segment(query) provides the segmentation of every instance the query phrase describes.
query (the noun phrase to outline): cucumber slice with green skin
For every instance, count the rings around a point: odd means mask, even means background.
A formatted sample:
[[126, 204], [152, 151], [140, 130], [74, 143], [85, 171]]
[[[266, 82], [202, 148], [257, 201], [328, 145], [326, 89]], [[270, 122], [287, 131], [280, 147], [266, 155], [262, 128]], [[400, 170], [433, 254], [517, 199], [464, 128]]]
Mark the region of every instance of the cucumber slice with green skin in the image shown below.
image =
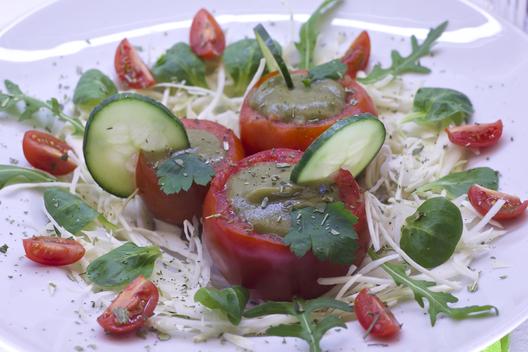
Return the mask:
[[262, 24], [258, 24], [254, 29], [256, 40], [259, 46], [266, 61], [268, 68], [270, 72], [276, 71], [280, 72], [285, 81], [286, 85], [289, 89], [293, 89], [294, 87], [292, 79], [288, 69], [280, 53], [280, 51]]
[[124, 93], [111, 96], [97, 105], [91, 113], [85, 129], [83, 148], [84, 157], [89, 171], [96, 182], [106, 191], [119, 197], [128, 197], [136, 190], [135, 175], [137, 156], [141, 150], [150, 152], [187, 149], [190, 145], [186, 131], [180, 120], [176, 117], [162, 104], [148, 97], [132, 93]]
[[386, 131], [382, 122], [371, 114], [361, 114], [344, 119], [337, 122], [322, 134], [307, 148], [298, 164], [293, 169], [291, 175], [291, 181], [298, 184], [308, 184], [329, 182], [332, 175], [342, 168], [350, 171], [353, 176], [360, 174], [378, 153], [385, 140]]

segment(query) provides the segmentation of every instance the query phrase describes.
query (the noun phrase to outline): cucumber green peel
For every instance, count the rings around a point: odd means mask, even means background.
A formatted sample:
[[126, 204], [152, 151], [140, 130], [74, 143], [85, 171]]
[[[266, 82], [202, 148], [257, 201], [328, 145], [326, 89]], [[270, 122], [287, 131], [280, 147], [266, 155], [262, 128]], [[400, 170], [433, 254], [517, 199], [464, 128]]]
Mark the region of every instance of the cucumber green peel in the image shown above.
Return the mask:
[[307, 149], [298, 163], [293, 169], [291, 175], [291, 181], [298, 184], [308, 184], [329, 182], [332, 176], [341, 168], [348, 170], [354, 176], [360, 174], [374, 158], [378, 153], [385, 140], [386, 132], [384, 125], [379, 119], [370, 114], [360, 114], [338, 121], [317, 138]]

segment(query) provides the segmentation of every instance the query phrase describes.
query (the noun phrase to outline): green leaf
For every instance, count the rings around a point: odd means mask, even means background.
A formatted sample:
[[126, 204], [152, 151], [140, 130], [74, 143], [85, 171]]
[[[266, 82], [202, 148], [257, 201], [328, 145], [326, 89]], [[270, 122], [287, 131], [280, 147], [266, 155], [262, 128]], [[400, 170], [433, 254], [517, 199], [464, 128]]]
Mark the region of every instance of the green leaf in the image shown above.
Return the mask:
[[159, 58], [154, 65], [151, 70], [155, 77], [157, 82], [178, 82], [185, 81], [187, 85], [203, 87], [207, 87], [205, 76], [206, 69], [205, 64], [191, 49], [189, 45], [184, 43], [177, 43]]
[[44, 192], [44, 201], [46, 209], [56, 222], [72, 234], [77, 234], [89, 224], [96, 220], [101, 215], [94, 209], [87, 204], [79, 197], [70, 193], [66, 190], [55, 188], [50, 188]]
[[322, 29], [323, 23], [328, 17], [331, 12], [336, 6], [342, 2], [341, 0], [325, 0], [301, 27], [300, 32], [300, 41], [294, 44], [299, 52], [301, 60], [299, 66], [302, 69], [310, 69], [313, 65], [313, 58], [318, 36]]
[[0, 165], [0, 189], [13, 184], [22, 183], [54, 182], [57, 180], [54, 176], [35, 169], [31, 169], [10, 165]]
[[486, 167], [479, 167], [464, 171], [452, 173], [433, 182], [424, 185], [418, 188], [416, 192], [421, 193], [429, 191], [436, 192], [438, 193], [445, 189], [449, 198], [456, 198], [467, 193], [470, 187], [475, 184], [494, 190], [498, 190], [498, 173], [493, 169]]
[[156, 259], [161, 256], [161, 251], [157, 246], [139, 247], [133, 243], [128, 242], [95, 259], [87, 268], [87, 276], [90, 281], [103, 288], [116, 288], [127, 284], [139, 276], [142, 275], [147, 278], [151, 276]]
[[[438, 315], [442, 313], [451, 318], [458, 320], [488, 316], [493, 314], [498, 316], [498, 309], [492, 305], [476, 306], [470, 306], [458, 308], [451, 307], [447, 304], [458, 302], [458, 299], [450, 293], [442, 292], [433, 292], [428, 287], [435, 286], [434, 282], [412, 279], [405, 273], [405, 269], [403, 265], [389, 263], [385, 263], [380, 266], [392, 277], [396, 284], [408, 287], [413, 293], [415, 300], [423, 309], [427, 300], [428, 304], [428, 312], [430, 317], [431, 325], [434, 326]], [[369, 253], [375, 260], [378, 256], [371, 252]]]
[[168, 195], [180, 192], [181, 190], [188, 191], [194, 182], [199, 185], [207, 185], [215, 174], [214, 168], [206, 161], [196, 154], [186, 151], [175, 154], [161, 163], [157, 168], [156, 173], [158, 178], [158, 182], [163, 192]]
[[271, 301], [259, 305], [245, 312], [244, 312], [243, 316], [247, 318], [251, 318], [268, 315], [275, 314], [287, 314], [291, 315], [295, 314], [294, 308], [291, 302], [277, 302]]
[[468, 97], [464, 94], [456, 90], [445, 88], [439, 88], [423, 87], [418, 90], [414, 99], [413, 106], [413, 113], [404, 118], [403, 123], [413, 121], [419, 124], [434, 125], [434, 126], [445, 127], [453, 123], [459, 125], [466, 121], [474, 111], [472, 104]]
[[308, 71], [308, 75], [307, 80], [304, 81], [305, 86], [309, 86], [313, 82], [318, 80], [329, 79], [337, 80], [342, 78], [345, 74], [347, 70], [347, 66], [337, 59], [325, 63], [312, 68]]
[[357, 235], [354, 229], [353, 225], [357, 222], [357, 218], [348, 210], [342, 202], [328, 203], [325, 210], [309, 207], [292, 211], [291, 218], [292, 227], [288, 233], [284, 238], [284, 242], [290, 246], [290, 250], [297, 256], [302, 257], [311, 249], [315, 256], [320, 260], [327, 260], [334, 263], [345, 264], [351, 264], [355, 259], [355, 250], [357, 247]]
[[462, 234], [463, 228], [463, 222], [460, 210], [451, 202], [445, 198], [441, 197], [428, 199], [420, 205], [415, 213], [407, 218], [401, 230], [400, 247], [416, 262], [426, 268], [433, 268], [446, 262], [453, 254]]
[[391, 53], [392, 65], [387, 68], [382, 68], [380, 63], [376, 64], [367, 77], [356, 79], [363, 84], [371, 84], [384, 78], [390, 74], [395, 77], [407, 73], [419, 73], [424, 74], [430, 72], [430, 69], [421, 65], [419, 61], [422, 57], [429, 55], [433, 46], [445, 30], [449, 22], [445, 21], [437, 27], [430, 30], [426, 38], [422, 44], [419, 44], [414, 34], [411, 38], [411, 52], [408, 56], [404, 57], [401, 56], [398, 51], [394, 50]]
[[222, 311], [233, 325], [238, 325], [241, 320], [243, 312], [249, 298], [249, 294], [248, 290], [240, 286], [234, 286], [220, 290], [212, 288], [200, 288], [196, 293], [193, 300], [200, 303], [207, 308]]
[[106, 98], [118, 92], [118, 91], [113, 81], [98, 69], [90, 69], [81, 76], [75, 88], [73, 99], [74, 104], [84, 109], [89, 110]]

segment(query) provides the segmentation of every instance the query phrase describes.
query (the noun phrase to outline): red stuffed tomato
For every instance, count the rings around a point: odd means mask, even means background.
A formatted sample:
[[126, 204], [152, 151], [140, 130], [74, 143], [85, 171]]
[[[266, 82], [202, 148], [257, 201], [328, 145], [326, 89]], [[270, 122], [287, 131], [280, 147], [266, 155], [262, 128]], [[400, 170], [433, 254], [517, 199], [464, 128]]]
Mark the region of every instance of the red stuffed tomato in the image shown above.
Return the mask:
[[[313, 82], [309, 88], [304, 87], [303, 80], [307, 71], [299, 70], [291, 72], [295, 85], [295, 89], [289, 91], [280, 79], [277, 71], [264, 76], [249, 93], [243, 103], [240, 114], [240, 123], [241, 139], [247, 153], [251, 154], [273, 148], [287, 148], [304, 150], [323, 132], [340, 119], [362, 113], [370, 113], [377, 115], [375, 105], [364, 89], [354, 80], [348, 76], [339, 81], [325, 80]], [[307, 118], [315, 115], [317, 118]], [[304, 120], [298, 117], [305, 116]]]
[[[317, 297], [329, 290], [330, 286], [322, 286], [317, 283], [317, 278], [343, 275], [347, 272], [349, 265], [337, 264], [318, 260], [311, 251], [302, 257], [297, 257], [283, 241], [282, 237], [289, 228], [289, 222], [284, 229], [281, 225], [285, 218], [281, 213], [288, 202], [294, 205], [296, 195], [304, 193], [309, 194], [310, 189], [304, 190], [298, 185], [286, 184], [293, 165], [298, 162], [302, 154], [300, 151], [285, 149], [274, 149], [258, 153], [244, 159], [234, 166], [216, 175], [205, 200], [203, 212], [204, 220], [204, 240], [214, 263], [229, 283], [241, 285], [251, 290], [252, 297], [274, 300], [289, 300], [296, 296], [307, 299]], [[359, 220], [354, 226], [359, 236], [355, 264], [359, 265], [364, 259], [369, 242], [369, 238], [366, 226], [363, 195], [358, 185], [348, 171], [341, 170], [335, 178], [335, 185], [326, 186], [333, 195], [338, 197]], [[265, 194], [273, 191], [272, 187], [283, 187], [284, 192], [290, 192], [288, 187], [292, 187], [291, 195], [283, 202], [276, 202]], [[245, 199], [252, 199], [257, 206], [243, 210]], [[262, 179], [261, 170], [272, 170], [273, 176]], [[267, 222], [270, 213], [273, 219], [278, 215], [276, 222]], [[268, 180], [278, 182], [275, 186], [267, 184]], [[290, 169], [281, 174], [281, 170], [289, 165]], [[267, 199], [261, 203], [259, 196]], [[313, 186], [321, 191], [321, 186]], [[244, 193], [246, 198], [238, 197]]]
[[[156, 174], [155, 161], [149, 160], [146, 154], [140, 153], [136, 169], [136, 183], [140, 194], [147, 207], [155, 217], [166, 222], [178, 225], [182, 224], [185, 219], [191, 220], [195, 215], [200, 216], [204, 197], [208, 191], [208, 186], [193, 184], [189, 190], [169, 195], [165, 194], [160, 188]], [[244, 157], [244, 153], [241, 142], [231, 130], [213, 121], [189, 119], [181, 119], [188, 133], [191, 146], [198, 148], [198, 152], [205, 158], [212, 161], [216, 173]]]

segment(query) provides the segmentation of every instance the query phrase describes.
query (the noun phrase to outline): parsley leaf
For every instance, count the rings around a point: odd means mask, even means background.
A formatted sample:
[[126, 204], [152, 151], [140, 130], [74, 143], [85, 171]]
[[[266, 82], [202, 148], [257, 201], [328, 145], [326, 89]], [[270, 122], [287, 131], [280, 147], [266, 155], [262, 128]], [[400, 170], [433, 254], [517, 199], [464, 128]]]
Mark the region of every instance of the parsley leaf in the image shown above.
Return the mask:
[[199, 289], [194, 296], [194, 301], [199, 303], [208, 308], [214, 310], [218, 310], [225, 313], [230, 322], [234, 325], [238, 325], [241, 320], [243, 312], [249, 298], [249, 294], [248, 290], [240, 286], [234, 286], [220, 290], [212, 288], [206, 288], [204, 287]]
[[292, 227], [288, 233], [284, 238], [284, 242], [290, 246], [290, 250], [297, 256], [302, 257], [311, 249], [315, 256], [320, 260], [328, 260], [334, 263], [343, 264], [351, 264], [355, 259], [355, 250], [357, 247], [357, 235], [353, 226], [358, 220], [345, 206], [341, 201], [327, 204], [326, 209], [322, 210], [317, 208], [307, 207], [292, 211], [291, 218]]
[[181, 190], [188, 191], [193, 183], [204, 186], [208, 184], [215, 174], [213, 167], [206, 161], [196, 154], [187, 151], [183, 151], [175, 154], [161, 163], [156, 170], [156, 174], [158, 178], [158, 182], [163, 192], [168, 195], [180, 192]]
[[[415, 299], [423, 309], [426, 299], [428, 302], [428, 312], [430, 317], [431, 325], [435, 325], [438, 314], [442, 313], [454, 319], [459, 320], [487, 316], [493, 314], [498, 315], [498, 309], [492, 305], [474, 306], [470, 306], [458, 308], [450, 307], [447, 303], [455, 303], [459, 301], [454, 295], [444, 292], [433, 292], [428, 287], [435, 286], [434, 282], [413, 279], [406, 274], [404, 266], [400, 264], [385, 263], [380, 266], [392, 277], [396, 284], [408, 287], [413, 293]], [[378, 257], [375, 253], [369, 250], [369, 254], [374, 260]]]
[[419, 59], [430, 54], [432, 47], [445, 30], [448, 24], [447, 20], [437, 27], [430, 30], [426, 38], [422, 44], [418, 44], [417, 38], [413, 35], [411, 38], [411, 44], [412, 52], [406, 57], [402, 57], [398, 51], [394, 50], [391, 53], [392, 65], [387, 68], [382, 68], [380, 63], [376, 64], [370, 73], [364, 78], [357, 78], [358, 81], [364, 84], [371, 84], [380, 80], [389, 75], [397, 76], [406, 73], [429, 73], [430, 69], [421, 65]]
[[310, 86], [312, 82], [319, 80], [326, 79], [330, 79], [337, 80], [342, 78], [345, 74], [347, 70], [347, 66], [337, 59], [325, 63], [311, 68], [308, 72], [308, 77], [302, 82], [306, 87]]
[[20, 183], [47, 182], [52, 182], [57, 181], [55, 177], [51, 175], [35, 169], [31, 169], [10, 165], [0, 165], [0, 189], [7, 186], [14, 184]]
[[331, 308], [347, 312], [351, 312], [350, 306], [344, 302], [324, 297], [315, 299], [306, 301], [295, 298], [293, 302], [267, 302], [245, 312], [243, 317], [250, 318], [273, 314], [285, 314], [295, 316], [300, 322], [293, 324], [283, 324], [271, 327], [267, 329], [266, 334], [271, 336], [294, 337], [300, 338], [304, 340], [309, 344], [311, 352], [321, 352], [320, 341], [326, 332], [333, 328], [340, 327], [346, 329], [346, 325], [340, 318], [330, 315], [319, 321], [314, 320], [312, 313], [317, 310]]

